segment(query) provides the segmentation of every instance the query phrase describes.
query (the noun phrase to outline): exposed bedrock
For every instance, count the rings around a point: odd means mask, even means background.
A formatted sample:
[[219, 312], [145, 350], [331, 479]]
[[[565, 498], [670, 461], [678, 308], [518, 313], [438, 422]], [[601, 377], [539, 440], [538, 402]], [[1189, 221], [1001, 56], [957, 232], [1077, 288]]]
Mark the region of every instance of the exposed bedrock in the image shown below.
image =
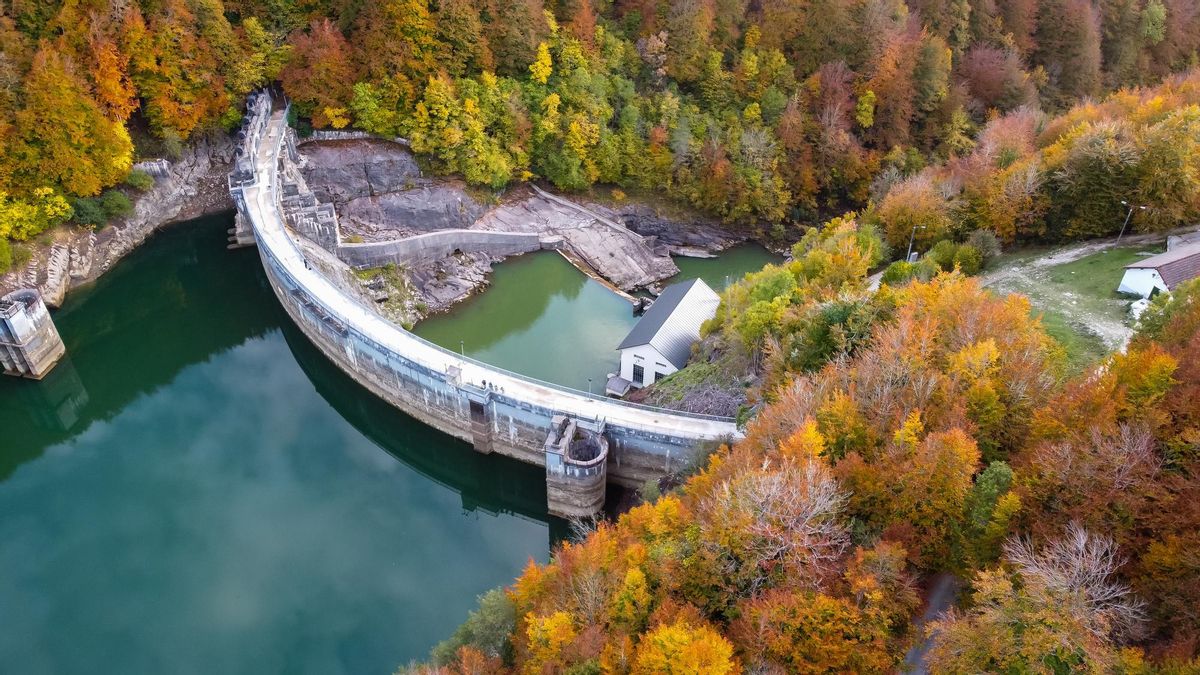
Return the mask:
[[[628, 203], [612, 209], [613, 217], [634, 231], [644, 236], [654, 236], [661, 243], [680, 249], [700, 249], [711, 252], [723, 249], [746, 240], [746, 235], [734, 233], [724, 228], [716, 221], [697, 216], [688, 218], [674, 219], [661, 217], [653, 208], [642, 204]], [[588, 204], [589, 208], [603, 208]]]
[[628, 291], [650, 285], [677, 273], [678, 269], [665, 249], [659, 247], [654, 239], [643, 237], [616, 222], [611, 215], [592, 206], [587, 209], [597, 214], [598, 218], [559, 202], [527, 193], [524, 197], [501, 205], [488, 212], [473, 227], [480, 229], [514, 232], [532, 232], [562, 236], [569, 249], [616, 286]]
[[373, 241], [411, 234], [447, 229], [468, 229], [484, 212], [484, 208], [468, 195], [462, 187], [452, 182], [439, 182], [394, 192], [354, 199], [345, 204], [339, 212], [341, 222], [351, 232]]
[[53, 241], [35, 248], [29, 264], [0, 277], [0, 294], [24, 286], [38, 288], [48, 306], [57, 307], [64, 299], [68, 289], [93, 281], [139, 245], [156, 230], [166, 224], [232, 208], [227, 179], [234, 152], [234, 145], [228, 136], [219, 135], [211, 138], [200, 137], [175, 160], [161, 159], [136, 165], [155, 179], [154, 185], [147, 191], [133, 194], [135, 205], [133, 213], [96, 232], [71, 226], [60, 228], [47, 235]]
[[[674, 221], [661, 217], [652, 208], [629, 205], [614, 209], [591, 203], [580, 203], [522, 185], [506, 192], [495, 205], [484, 204], [459, 180], [423, 176], [409, 151], [401, 144], [380, 140], [343, 140], [308, 142], [301, 147], [303, 178], [319, 199], [336, 205], [342, 238], [352, 247], [386, 254], [385, 248], [404, 238], [455, 229], [561, 238], [560, 248], [576, 265], [626, 291], [655, 285], [679, 272], [670, 253], [697, 254], [722, 249], [742, 239], [711, 223], [693, 219]], [[393, 262], [402, 269], [414, 294], [403, 319], [409, 321], [421, 318], [415, 314], [442, 310], [484, 286], [492, 264], [510, 253], [497, 253], [494, 247], [471, 247], [469, 237], [461, 247], [446, 248], [452, 254], [435, 260], [370, 256], [371, 265]]]
[[421, 179], [421, 172], [412, 155], [400, 144], [374, 140], [352, 140], [304, 144], [299, 150], [305, 159], [304, 177], [320, 200], [333, 203], [340, 208], [351, 200], [404, 190], [416, 186]]

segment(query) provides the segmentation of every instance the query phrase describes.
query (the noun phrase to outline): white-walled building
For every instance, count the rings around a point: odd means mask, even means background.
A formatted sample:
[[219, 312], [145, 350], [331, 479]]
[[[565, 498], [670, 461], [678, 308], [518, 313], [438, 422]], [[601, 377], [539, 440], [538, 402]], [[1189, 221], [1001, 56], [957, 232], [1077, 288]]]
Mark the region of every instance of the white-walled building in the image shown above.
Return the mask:
[[1184, 245], [1126, 266], [1124, 275], [1118, 288], [1118, 292], [1134, 294], [1149, 298], [1155, 291], [1170, 291], [1181, 283], [1200, 276], [1200, 242]]
[[684, 367], [690, 355], [692, 345], [699, 339], [701, 324], [714, 316], [720, 301], [719, 295], [699, 279], [672, 284], [662, 292], [618, 347], [621, 354], [621, 367], [617, 377], [611, 378], [607, 389], [610, 394], [623, 395], [628, 388], [646, 386]]

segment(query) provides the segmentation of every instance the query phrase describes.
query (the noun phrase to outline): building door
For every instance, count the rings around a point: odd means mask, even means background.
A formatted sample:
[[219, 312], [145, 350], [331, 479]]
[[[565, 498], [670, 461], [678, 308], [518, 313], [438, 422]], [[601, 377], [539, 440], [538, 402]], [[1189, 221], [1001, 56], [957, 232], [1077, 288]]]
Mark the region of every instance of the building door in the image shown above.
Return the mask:
[[633, 384], [640, 385], [644, 384], [644, 369], [642, 365], [635, 364], [633, 367]]

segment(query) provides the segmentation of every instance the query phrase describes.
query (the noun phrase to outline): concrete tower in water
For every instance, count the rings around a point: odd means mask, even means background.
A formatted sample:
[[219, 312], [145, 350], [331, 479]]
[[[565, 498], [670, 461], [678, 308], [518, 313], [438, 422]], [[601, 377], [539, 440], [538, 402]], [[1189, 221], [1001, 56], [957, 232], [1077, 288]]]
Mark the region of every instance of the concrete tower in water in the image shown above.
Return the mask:
[[21, 289], [0, 297], [0, 366], [6, 374], [36, 379], [42, 379], [65, 354], [65, 346], [42, 299], [35, 289]]

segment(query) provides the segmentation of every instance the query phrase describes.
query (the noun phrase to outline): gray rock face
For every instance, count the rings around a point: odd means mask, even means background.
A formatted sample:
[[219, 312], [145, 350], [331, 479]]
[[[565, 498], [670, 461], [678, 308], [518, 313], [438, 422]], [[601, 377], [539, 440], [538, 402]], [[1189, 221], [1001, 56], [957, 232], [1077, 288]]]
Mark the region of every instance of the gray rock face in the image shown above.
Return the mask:
[[99, 232], [92, 248], [90, 270], [72, 270], [73, 281], [78, 284], [93, 280], [144, 241], [149, 235], [165, 224], [234, 208], [228, 191], [227, 178], [234, 155], [234, 146], [231, 137], [222, 135], [211, 139], [199, 139], [177, 160], [170, 163], [165, 175], [157, 179], [153, 187], [136, 198], [134, 214]]
[[486, 210], [465, 192], [459, 184], [447, 182], [373, 196], [353, 199], [340, 210], [341, 221], [351, 231], [371, 239], [373, 234], [389, 230], [387, 238], [394, 238], [397, 231], [412, 234], [452, 228], [469, 228]]
[[[710, 251], [723, 249], [747, 239], [725, 229], [714, 221], [701, 219], [673, 220], [661, 217], [650, 207], [638, 204], [628, 204], [612, 210], [615, 218], [640, 235], [657, 237], [658, 241], [673, 247], [702, 249]], [[590, 205], [593, 208], [603, 208]]]
[[488, 284], [488, 276], [492, 270], [491, 265], [492, 259], [485, 254], [474, 253], [448, 257], [442, 260], [417, 267], [410, 272], [410, 280], [422, 303], [426, 305], [426, 313], [435, 313], [444, 311]]
[[[490, 211], [475, 227], [482, 229], [516, 232], [535, 232], [561, 236], [569, 249], [616, 286], [626, 291], [652, 284], [678, 273], [678, 268], [667, 254], [655, 251], [650, 241], [622, 226], [608, 223], [565, 205], [566, 200], [554, 201], [535, 195], [526, 199], [506, 204]], [[602, 207], [593, 206], [588, 209], [608, 220], [608, 215]]]
[[378, 140], [350, 140], [306, 144], [299, 149], [304, 159], [303, 175], [309, 186], [322, 202], [333, 202], [339, 209], [352, 200], [405, 190], [424, 183], [420, 170], [411, 154], [401, 144]]
[[70, 280], [69, 274], [70, 246], [65, 243], [59, 243], [51, 246], [47, 267], [46, 280], [39, 289], [45, 303], [51, 307], [59, 307], [65, 299]]
[[234, 152], [232, 140], [226, 135], [210, 139], [198, 139], [178, 160], [154, 162], [150, 172], [156, 184], [144, 193], [134, 194], [135, 208], [131, 215], [96, 233], [77, 228], [62, 228], [53, 234], [53, 245], [37, 251], [25, 269], [14, 271], [0, 278], [0, 291], [5, 292], [20, 285], [44, 287], [47, 305], [58, 306], [67, 289], [93, 281], [164, 224], [234, 208], [228, 192], [227, 179]]

